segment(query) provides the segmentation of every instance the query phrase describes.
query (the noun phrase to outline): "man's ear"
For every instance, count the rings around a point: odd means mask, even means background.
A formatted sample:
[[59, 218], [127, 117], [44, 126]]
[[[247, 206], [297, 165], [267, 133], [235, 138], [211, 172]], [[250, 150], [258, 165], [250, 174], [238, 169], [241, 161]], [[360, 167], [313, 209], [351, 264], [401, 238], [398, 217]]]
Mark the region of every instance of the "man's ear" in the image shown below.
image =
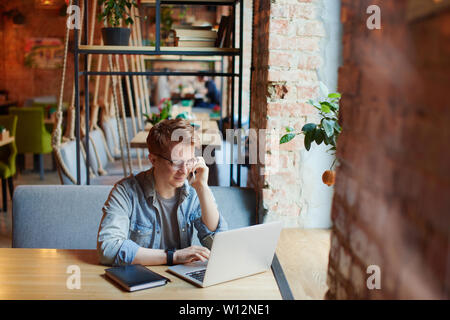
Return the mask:
[[153, 167], [154, 165], [155, 167], [156, 157], [156, 156], [150, 153], [149, 152], [148, 158], [150, 161]]

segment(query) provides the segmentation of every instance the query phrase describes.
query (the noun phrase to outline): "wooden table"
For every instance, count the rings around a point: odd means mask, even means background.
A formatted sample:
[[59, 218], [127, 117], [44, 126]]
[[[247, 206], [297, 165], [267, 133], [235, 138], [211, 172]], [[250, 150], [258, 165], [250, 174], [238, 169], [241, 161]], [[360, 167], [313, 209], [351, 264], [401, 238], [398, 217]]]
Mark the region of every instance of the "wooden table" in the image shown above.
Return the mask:
[[220, 120], [220, 115], [218, 116], [211, 116], [211, 113], [209, 112], [196, 112], [194, 109], [193, 114], [197, 121], [198, 120], [212, 120], [216, 121]]
[[[192, 123], [196, 124], [200, 126], [200, 130], [204, 131], [207, 130], [214, 130], [219, 131], [219, 128], [217, 122], [212, 120], [201, 120], [198, 119], [194, 120], [190, 120], [191, 125]], [[148, 121], [145, 125], [144, 131], [150, 131], [150, 129], [154, 126], [150, 123]]]
[[9, 136], [8, 138], [0, 140], [0, 147], [8, 144], [14, 142], [15, 139], [14, 136]]
[[[148, 267], [174, 281], [166, 286], [132, 293], [128, 293], [121, 290], [114, 284], [104, 278], [104, 272], [105, 266], [99, 265], [95, 250], [22, 249], [0, 248], [0, 300], [7, 299], [214, 299], [282, 299], [273, 275], [270, 271], [256, 275], [203, 289], [198, 288], [188, 283], [167, 272], [167, 266]], [[282, 232], [277, 247], [276, 253], [290, 288], [295, 299], [323, 299], [327, 289], [326, 282], [330, 244], [330, 230], [314, 229], [284, 228]], [[76, 265], [80, 267], [81, 273], [81, 290], [68, 290], [65, 283], [70, 275], [66, 272], [69, 265]]]
[[[209, 121], [192, 120], [191, 122], [201, 126], [195, 131], [199, 132], [199, 136], [201, 145], [206, 146], [210, 145], [216, 148], [220, 148], [222, 145], [222, 136], [216, 121], [207, 120]], [[146, 149], [147, 147], [146, 138], [147, 140], [148, 132], [152, 126], [150, 123], [147, 123], [144, 130], [140, 132], [131, 140], [130, 145], [131, 148], [142, 148]]]
[[[0, 300], [57, 299], [139, 299], [172, 300], [184, 299], [189, 300], [229, 300], [240, 299], [271, 300], [282, 299], [274, 277], [271, 271], [205, 288], [199, 288], [167, 272], [167, 266], [159, 266], [148, 268], [171, 279], [171, 282], [164, 286], [130, 293], [123, 291], [115, 284], [104, 278], [104, 270], [106, 266], [99, 265], [95, 250], [28, 249], [1, 248], [0, 253]], [[81, 275], [81, 289], [68, 289], [66, 283], [71, 274], [67, 272], [67, 268], [73, 265], [79, 266]]]

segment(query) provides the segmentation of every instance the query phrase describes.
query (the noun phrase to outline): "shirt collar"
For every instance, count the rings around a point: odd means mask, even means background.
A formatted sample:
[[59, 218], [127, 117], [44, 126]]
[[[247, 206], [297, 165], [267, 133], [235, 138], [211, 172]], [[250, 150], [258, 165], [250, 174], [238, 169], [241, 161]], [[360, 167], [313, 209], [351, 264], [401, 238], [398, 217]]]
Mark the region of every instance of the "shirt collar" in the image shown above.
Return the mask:
[[[154, 168], [152, 168], [139, 174], [136, 177], [139, 181], [144, 193], [145, 198], [150, 199], [148, 198], [152, 198], [154, 204], [156, 200], [155, 180], [154, 175]], [[180, 203], [187, 197], [189, 196], [190, 192], [190, 186], [186, 180], [180, 190]]]

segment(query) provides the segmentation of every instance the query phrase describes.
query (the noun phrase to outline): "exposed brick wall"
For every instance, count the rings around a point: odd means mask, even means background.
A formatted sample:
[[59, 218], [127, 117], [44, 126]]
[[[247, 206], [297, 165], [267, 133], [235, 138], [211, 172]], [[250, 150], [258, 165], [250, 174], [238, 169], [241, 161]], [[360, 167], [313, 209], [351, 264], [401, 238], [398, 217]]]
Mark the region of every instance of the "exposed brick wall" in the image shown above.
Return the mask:
[[[450, 140], [448, 95], [450, 43], [450, 14], [448, 10], [415, 22], [406, 22], [407, 1], [344, 0], [342, 10], [342, 21], [344, 25], [344, 64], [339, 73], [339, 91], [343, 93], [341, 116], [343, 132], [339, 139], [337, 155], [341, 163], [338, 169], [332, 211], [333, 227], [331, 239], [327, 299], [364, 298], [397, 299], [420, 298], [449, 298], [450, 280], [449, 262], [450, 206], [450, 152], [447, 144]], [[366, 29], [367, 7], [373, 4], [380, 5], [382, 16], [382, 30], [371, 30]], [[379, 265], [381, 273], [381, 289], [368, 290], [366, 281], [369, 276], [366, 272], [368, 265]]]
[[[52, 95], [59, 96], [61, 77], [61, 70], [57, 69], [53, 70], [35, 69], [29, 68], [24, 65], [24, 52], [26, 39], [34, 37], [52, 37], [64, 40], [65, 32], [66, 18], [60, 15], [58, 10], [52, 10], [36, 9], [34, 1], [24, 0], [1, 0], [2, 4], [6, 10], [17, 9], [25, 16], [26, 20], [25, 25], [14, 25], [11, 19], [3, 17], [0, 23], [0, 89], [5, 89], [9, 91], [11, 100], [18, 100], [21, 105], [26, 98], [35, 96]], [[69, 53], [69, 62], [67, 73], [67, 80], [65, 94], [65, 101], [70, 100], [73, 80], [73, 55]]]
[[[316, 98], [319, 92], [319, 83], [317, 71], [322, 62], [322, 53], [320, 49], [320, 41], [325, 35], [323, 23], [318, 15], [321, 0], [303, 1], [279, 0], [275, 1], [255, 1], [254, 8], [253, 71], [251, 98], [252, 103], [251, 116], [251, 128], [267, 129], [267, 152], [264, 157], [264, 164], [252, 165], [249, 183], [260, 192], [263, 207], [267, 212], [267, 219], [285, 220], [291, 226], [300, 214], [302, 205], [299, 199], [302, 187], [299, 177], [300, 151], [303, 147], [303, 139], [298, 138], [279, 147], [279, 153], [275, 152], [280, 136], [286, 126], [290, 126], [299, 131], [307, 121], [315, 120], [315, 109], [304, 103], [307, 99]], [[274, 168], [274, 161], [277, 161], [278, 167], [277, 172], [273, 174], [263, 170]]]

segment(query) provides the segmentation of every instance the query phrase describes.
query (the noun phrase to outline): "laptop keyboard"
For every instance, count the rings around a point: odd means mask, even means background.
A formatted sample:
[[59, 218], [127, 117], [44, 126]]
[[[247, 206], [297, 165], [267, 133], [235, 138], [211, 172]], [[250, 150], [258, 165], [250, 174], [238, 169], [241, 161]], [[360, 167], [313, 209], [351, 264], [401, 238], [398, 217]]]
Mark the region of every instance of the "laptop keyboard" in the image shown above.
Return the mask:
[[186, 273], [186, 275], [191, 277], [195, 279], [200, 282], [204, 282], [203, 281], [205, 275], [206, 269], [202, 269], [204, 270], [200, 270], [192, 272]]

